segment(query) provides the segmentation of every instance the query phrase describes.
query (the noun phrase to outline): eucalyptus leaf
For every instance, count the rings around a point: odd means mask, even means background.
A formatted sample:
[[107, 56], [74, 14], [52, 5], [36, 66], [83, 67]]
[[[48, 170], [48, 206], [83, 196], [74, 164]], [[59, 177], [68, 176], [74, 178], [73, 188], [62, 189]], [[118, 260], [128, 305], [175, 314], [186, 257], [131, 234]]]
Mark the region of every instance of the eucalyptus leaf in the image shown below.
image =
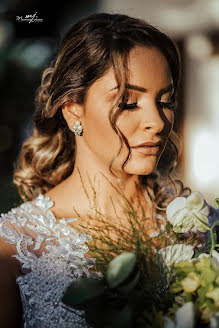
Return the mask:
[[140, 272], [138, 271], [132, 280], [128, 283], [123, 286], [118, 288], [118, 291], [123, 294], [128, 294], [134, 289], [138, 282], [140, 277]]
[[125, 280], [127, 279], [134, 269], [136, 265], [137, 259], [135, 254], [130, 252], [124, 252], [113, 259], [109, 264], [106, 273], [106, 278], [110, 288], [115, 288]]
[[86, 306], [88, 302], [92, 301], [92, 299], [99, 297], [104, 293], [104, 289], [102, 281], [100, 280], [89, 278], [82, 278], [72, 282], [71, 284], [67, 289], [62, 299], [62, 302], [67, 305], [71, 306], [75, 308], [79, 307], [82, 308]]

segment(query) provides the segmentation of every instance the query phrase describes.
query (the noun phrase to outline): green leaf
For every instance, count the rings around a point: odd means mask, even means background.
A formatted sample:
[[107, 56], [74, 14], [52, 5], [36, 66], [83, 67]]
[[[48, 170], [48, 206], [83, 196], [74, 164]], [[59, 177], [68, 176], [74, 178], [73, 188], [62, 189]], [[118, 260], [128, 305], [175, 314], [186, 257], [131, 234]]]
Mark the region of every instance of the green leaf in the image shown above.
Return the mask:
[[203, 271], [201, 275], [201, 285], [204, 286], [208, 286], [215, 281], [218, 274], [213, 270], [209, 269], [210, 270]]
[[140, 277], [140, 271], [138, 271], [132, 280], [128, 283], [123, 286], [118, 288], [118, 292], [120, 292], [122, 294], [128, 294], [134, 289], [138, 282]]
[[135, 268], [137, 260], [136, 256], [134, 253], [128, 252], [124, 252], [113, 259], [109, 264], [106, 273], [106, 278], [110, 288], [115, 288], [125, 280], [126, 280]]
[[206, 300], [206, 294], [208, 291], [210, 287], [211, 286], [206, 286], [208, 287], [202, 287], [198, 289], [197, 293], [198, 299], [197, 297], [199, 304], [204, 304], [204, 303]]
[[182, 261], [178, 263], [176, 263], [175, 262], [174, 267], [176, 274], [180, 273], [184, 273], [186, 274], [190, 272], [195, 270], [195, 268], [193, 264], [194, 263], [192, 263], [188, 261]]
[[[193, 258], [198, 258], [200, 254], [201, 255], [202, 253], [204, 252], [202, 252], [197, 249], [196, 248], [194, 254]], [[209, 250], [210, 252], [210, 249]]]
[[206, 298], [205, 302], [203, 304], [202, 303], [200, 307], [201, 309], [207, 307], [205, 308], [209, 308], [212, 312], [216, 312], [217, 310], [216, 306], [214, 304], [213, 300], [209, 299]]
[[198, 272], [203, 273], [201, 272], [206, 272], [207, 270], [207, 272], [211, 271], [211, 262], [209, 258], [205, 257], [203, 257], [200, 262], [199, 260], [196, 264], [195, 262], [195, 267]]
[[181, 282], [178, 281], [178, 282], [173, 283], [170, 288], [170, 292], [174, 294], [179, 292], [183, 290], [183, 288]]
[[83, 307], [87, 305], [87, 303], [100, 296], [103, 294], [104, 290], [103, 282], [100, 280], [95, 279], [91, 278], [82, 278], [72, 282], [65, 292], [63, 297], [62, 298], [62, 302], [67, 305], [71, 306], [75, 308], [79, 307]]

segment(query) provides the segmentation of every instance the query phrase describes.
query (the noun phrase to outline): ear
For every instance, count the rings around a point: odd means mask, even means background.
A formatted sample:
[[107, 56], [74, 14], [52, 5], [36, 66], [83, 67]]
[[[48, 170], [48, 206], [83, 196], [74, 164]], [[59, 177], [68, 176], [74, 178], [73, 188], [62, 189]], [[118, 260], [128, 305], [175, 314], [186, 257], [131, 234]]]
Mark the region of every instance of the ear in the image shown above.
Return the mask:
[[82, 106], [73, 102], [67, 102], [62, 108], [62, 112], [63, 116], [67, 123], [70, 130], [72, 130], [72, 128], [77, 120], [81, 120], [81, 119], [83, 116], [84, 111]]

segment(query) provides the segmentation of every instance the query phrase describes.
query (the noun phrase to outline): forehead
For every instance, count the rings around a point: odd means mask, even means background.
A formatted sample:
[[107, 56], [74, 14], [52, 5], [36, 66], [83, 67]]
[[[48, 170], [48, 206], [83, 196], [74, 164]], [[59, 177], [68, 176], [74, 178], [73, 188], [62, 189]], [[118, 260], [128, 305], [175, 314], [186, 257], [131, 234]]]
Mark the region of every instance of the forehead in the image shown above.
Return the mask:
[[[155, 89], [159, 90], [165, 87], [172, 82], [172, 78], [168, 62], [164, 56], [158, 48], [152, 47], [151, 48], [138, 46], [132, 49], [129, 55], [128, 60], [129, 79], [129, 83], [140, 86], [148, 90], [156, 88]], [[114, 89], [117, 85], [115, 75], [113, 68], [111, 67], [103, 76], [92, 84], [88, 92], [88, 93], [102, 92], [108, 94], [117, 91]]]
[[147, 80], [154, 82], [165, 82], [169, 79], [171, 79], [171, 74], [170, 70], [169, 65], [165, 57], [159, 49], [155, 47], [141, 47], [139, 46], [132, 49], [129, 56], [128, 65], [129, 69], [130, 79], [134, 81], [142, 80], [142, 82], [148, 82]]

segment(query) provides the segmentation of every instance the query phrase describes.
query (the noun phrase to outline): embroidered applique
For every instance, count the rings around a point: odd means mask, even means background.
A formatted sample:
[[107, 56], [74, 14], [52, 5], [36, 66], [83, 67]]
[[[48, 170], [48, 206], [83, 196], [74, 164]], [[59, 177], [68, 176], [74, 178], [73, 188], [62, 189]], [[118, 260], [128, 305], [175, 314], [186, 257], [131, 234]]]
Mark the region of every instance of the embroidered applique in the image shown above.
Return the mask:
[[18, 207], [13, 209], [7, 213], [1, 214], [0, 221], [0, 236], [4, 238], [8, 243], [16, 245], [17, 250], [17, 254], [12, 255], [20, 261], [23, 275], [18, 276], [16, 280], [19, 286], [23, 308], [25, 324], [24, 328], [63, 328], [75, 328], [88, 327], [84, 317], [84, 311], [73, 309], [64, 305], [61, 301], [62, 296], [72, 280], [80, 278], [83, 275], [88, 277], [92, 275], [98, 279], [102, 277], [102, 273], [89, 270], [95, 265], [95, 258], [89, 258], [84, 255], [90, 250], [86, 244], [93, 238], [89, 235], [84, 233], [77, 233], [70, 224], [74, 222], [78, 218], [64, 218], [57, 221], [54, 215], [50, 209], [54, 204], [49, 197], [45, 197], [41, 194], [36, 198], [32, 201], [24, 203]]

